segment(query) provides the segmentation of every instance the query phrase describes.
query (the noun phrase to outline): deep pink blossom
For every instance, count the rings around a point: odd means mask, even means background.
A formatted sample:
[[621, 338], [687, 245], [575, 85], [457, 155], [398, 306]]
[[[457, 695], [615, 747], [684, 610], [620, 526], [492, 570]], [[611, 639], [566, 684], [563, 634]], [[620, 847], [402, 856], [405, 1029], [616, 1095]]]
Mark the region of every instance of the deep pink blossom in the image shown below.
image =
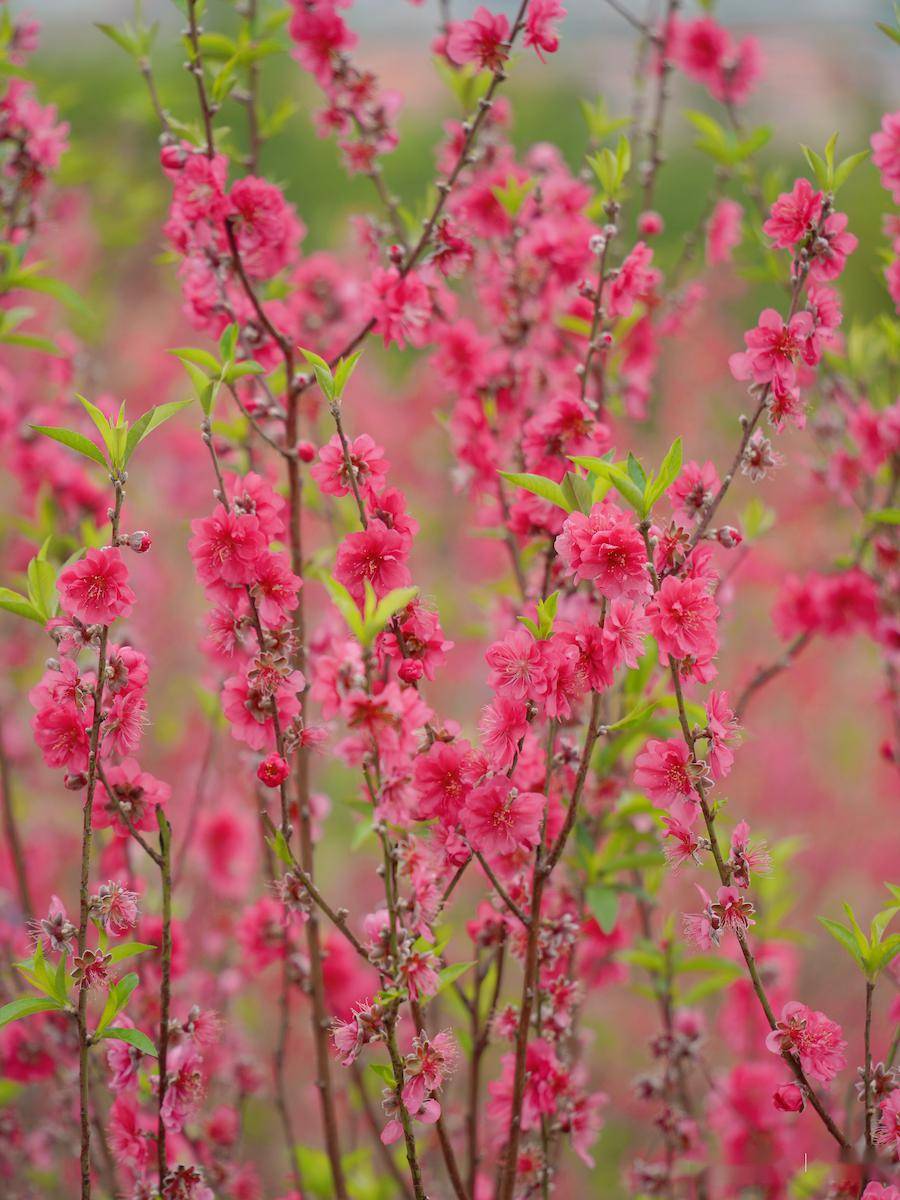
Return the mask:
[[814, 1010], [799, 1002], [793, 1001], [785, 1005], [776, 1028], [766, 1037], [766, 1046], [774, 1054], [789, 1052], [797, 1057], [806, 1074], [814, 1080], [827, 1085], [842, 1070], [846, 1063], [844, 1052], [845, 1044], [840, 1026], [828, 1018], [824, 1013]]
[[129, 572], [117, 548], [98, 549], [90, 548], [84, 557], [62, 571], [57, 582], [61, 603], [66, 612], [86, 624], [108, 624], [130, 613], [135, 601], [135, 594], [128, 585]]
[[519, 849], [528, 850], [536, 846], [546, 799], [541, 793], [520, 791], [510, 785], [509, 779], [504, 776], [495, 776], [472, 790], [466, 799], [461, 816], [466, 835], [473, 846], [489, 857], [510, 854]]

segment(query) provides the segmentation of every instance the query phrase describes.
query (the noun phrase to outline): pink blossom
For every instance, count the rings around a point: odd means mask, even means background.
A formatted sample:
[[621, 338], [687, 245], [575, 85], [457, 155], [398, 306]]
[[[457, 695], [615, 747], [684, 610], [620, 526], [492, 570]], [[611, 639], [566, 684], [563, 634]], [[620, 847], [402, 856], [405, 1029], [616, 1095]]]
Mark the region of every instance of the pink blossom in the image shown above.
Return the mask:
[[336, 579], [345, 586], [357, 603], [362, 604], [365, 596], [365, 580], [371, 584], [377, 597], [380, 598], [392, 590], [410, 584], [410, 574], [404, 562], [408, 551], [401, 534], [385, 525], [382, 520], [372, 519], [364, 531], [348, 534], [338, 549], [334, 574]]
[[490, 757], [492, 766], [496, 769], [504, 769], [510, 765], [528, 728], [526, 704], [521, 701], [498, 695], [491, 704], [483, 709], [479, 725], [485, 751]]
[[648, 298], [660, 281], [660, 272], [652, 267], [653, 250], [640, 240], [625, 258], [608, 287], [606, 295], [606, 302], [609, 315], [613, 317], [628, 317], [637, 302]]
[[556, 540], [556, 550], [567, 569], [572, 572], [576, 581], [592, 579], [600, 594], [610, 599], [621, 597], [639, 598], [647, 594], [650, 588], [644, 543], [631, 518], [614, 504], [608, 501], [593, 506], [589, 515], [576, 511], [567, 515], [562, 532]]
[[90, 548], [84, 557], [62, 571], [57, 580], [61, 603], [66, 612], [84, 623], [109, 625], [116, 619], [129, 615], [135, 602], [135, 594], [128, 585], [128, 569], [117, 548], [98, 549]]
[[654, 804], [671, 809], [671, 815], [680, 823], [690, 827], [694, 822], [699, 811], [696, 802], [690, 755], [687, 745], [678, 737], [667, 740], [651, 739], [635, 758], [633, 779], [635, 786], [643, 791]]
[[813, 324], [811, 315], [805, 311], [794, 314], [786, 324], [775, 309], [765, 309], [760, 315], [758, 326], [744, 335], [748, 351], [732, 355], [728, 360], [733, 377], [738, 380], [752, 380], [756, 383], [769, 383], [776, 379], [786, 388], [794, 387], [797, 379], [797, 363], [802, 360], [812, 365], [816, 360], [815, 352], [810, 345]]
[[[388, 467], [383, 448], [379, 446], [366, 434], [361, 434], [349, 443], [347, 455], [354, 478], [361, 493], [365, 495], [381, 490], [385, 484]], [[319, 462], [310, 469], [310, 473], [324, 493], [337, 496], [347, 496], [352, 489], [339, 436], [335, 434], [319, 452]]]
[[733, 250], [740, 244], [742, 232], [743, 207], [735, 201], [727, 198], [718, 201], [706, 225], [706, 262], [711, 266], [731, 262]]
[[509, 22], [505, 15], [492, 13], [484, 7], [479, 7], [471, 19], [454, 23], [447, 38], [446, 53], [452, 62], [461, 65], [472, 62], [481, 69], [497, 70], [508, 56], [504, 44], [509, 38]]
[[464, 778], [466, 751], [464, 745], [437, 741], [415, 760], [414, 780], [419, 800], [419, 818], [425, 820], [436, 816], [453, 824], [456, 820], [469, 788]]
[[707, 732], [709, 736], [709, 747], [708, 762], [712, 779], [717, 781], [727, 776], [735, 759], [731, 747], [736, 740], [739, 726], [734, 713], [728, 705], [728, 693], [712, 691], [709, 695], [706, 706], [707, 722]]
[[766, 1039], [766, 1046], [772, 1053], [779, 1054], [789, 1052], [797, 1057], [804, 1072], [812, 1079], [827, 1085], [842, 1070], [846, 1063], [844, 1052], [846, 1044], [843, 1040], [840, 1026], [828, 1018], [824, 1013], [813, 1010], [800, 1002], [792, 1001], [784, 1006], [780, 1020]]
[[764, 232], [772, 239], [775, 246], [781, 248], [793, 248], [818, 224], [822, 209], [823, 193], [814, 190], [808, 179], [801, 177], [796, 180], [791, 192], [780, 194], [772, 206], [770, 215], [763, 226]]
[[195, 536], [189, 541], [189, 549], [202, 584], [214, 594], [222, 595], [222, 585], [226, 585], [224, 595], [230, 587], [249, 584], [253, 579], [257, 561], [267, 548], [265, 535], [261, 531], [258, 518], [253, 514], [228, 511], [220, 503], [210, 517], [193, 521], [191, 527]]
[[676, 517], [689, 523], [702, 514], [717, 492], [721, 484], [714, 464], [708, 460], [703, 465], [692, 460], [685, 463], [676, 481], [666, 491]]
[[706, 658], [715, 655], [718, 643], [717, 632], [718, 608], [705, 580], [696, 578], [683, 579], [668, 575], [663, 581], [658, 591], [646, 609], [652, 632], [658, 643], [661, 654], [678, 659], [687, 657]]
[[887, 113], [882, 116], [880, 130], [873, 134], [870, 139], [873, 155], [872, 162], [880, 172], [882, 186], [891, 193], [895, 204], [900, 205], [900, 111]]
[[544, 53], [551, 54], [557, 51], [559, 44], [559, 38], [555, 23], [565, 17], [567, 13], [560, 0], [530, 0], [526, 15], [524, 37], [524, 45], [533, 47], [542, 61]]
[[407, 343], [417, 347], [424, 343], [427, 327], [431, 317], [431, 301], [428, 289], [416, 273], [412, 271], [403, 275], [394, 267], [387, 269], [377, 269], [371, 274], [368, 292], [374, 331], [382, 336], [385, 346], [394, 343], [402, 349]]
[[473, 846], [489, 857], [510, 854], [519, 849], [530, 849], [536, 846], [546, 799], [541, 793], [517, 791], [505, 776], [495, 776], [472, 790], [467, 797], [461, 816], [466, 834]]

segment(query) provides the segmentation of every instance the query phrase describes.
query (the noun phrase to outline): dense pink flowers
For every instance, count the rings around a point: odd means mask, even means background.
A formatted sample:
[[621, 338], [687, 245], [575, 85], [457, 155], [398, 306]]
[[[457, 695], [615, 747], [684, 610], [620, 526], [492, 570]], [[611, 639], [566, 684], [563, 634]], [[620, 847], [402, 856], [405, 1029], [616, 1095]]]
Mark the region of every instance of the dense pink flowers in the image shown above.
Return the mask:
[[403, 275], [394, 267], [385, 270], [377, 268], [372, 274], [369, 285], [370, 304], [374, 331], [382, 336], [385, 345], [395, 344], [402, 349], [407, 343], [416, 346], [424, 342], [426, 329], [431, 316], [431, 300], [427, 287], [414, 271]]
[[674, 576], [666, 577], [646, 610], [651, 630], [659, 645], [661, 653], [677, 659], [690, 657], [706, 661], [715, 655], [718, 643], [717, 630], [718, 606], [710, 593], [708, 583], [702, 578], [680, 579]]
[[816, 1011], [801, 1003], [793, 1001], [785, 1005], [776, 1028], [769, 1033], [766, 1039], [766, 1046], [773, 1053], [779, 1054], [787, 1052], [795, 1055], [808, 1076], [824, 1084], [829, 1084], [847, 1063], [843, 1052], [846, 1047], [840, 1026], [828, 1018], [824, 1013]]
[[472, 845], [487, 856], [510, 854], [517, 850], [531, 848], [536, 844], [546, 799], [541, 793], [521, 792], [512, 786], [506, 776], [495, 776], [472, 790], [467, 797], [462, 813], [462, 823]]
[[544, 53], [551, 54], [556, 52], [559, 46], [557, 24], [567, 13], [560, 0], [530, 0], [526, 15], [523, 43], [535, 49], [539, 57], [543, 58]]
[[872, 162], [880, 172], [882, 187], [891, 192], [894, 203], [900, 205], [900, 111], [883, 114], [880, 129], [872, 135], [870, 141], [873, 152]]
[[344, 585], [358, 603], [364, 600], [366, 581], [371, 584], [377, 597], [381, 597], [393, 589], [407, 585], [410, 581], [410, 574], [405, 562], [408, 548], [401, 534], [390, 528], [380, 519], [371, 520], [365, 530], [346, 536], [337, 553], [334, 577]]
[[567, 569], [573, 573], [576, 580], [592, 580], [599, 593], [610, 599], [622, 597], [642, 597], [651, 590], [644, 543], [632, 519], [614, 504], [608, 501], [594, 506], [588, 516], [576, 511], [567, 516], [562, 532], [556, 540], [556, 550]]
[[791, 193], [781, 193], [772, 206], [770, 215], [762, 228], [778, 248], [792, 248], [814, 229], [818, 222], [822, 211], [823, 194], [815, 190], [805, 177], [796, 179]]
[[219, 503], [212, 516], [192, 521], [193, 538], [188, 544], [199, 578], [212, 595], [227, 597], [229, 588], [249, 583], [253, 580], [256, 563], [267, 547], [267, 540], [255, 515], [227, 510]]
[[711, 266], [730, 262], [733, 250], [741, 243], [743, 211], [741, 204], [729, 199], [722, 199], [717, 202], [706, 226], [706, 262]]
[[86, 624], [110, 624], [117, 619], [129, 615], [135, 602], [135, 594], [128, 585], [129, 573], [119, 551], [112, 548], [98, 549], [90, 548], [84, 557], [60, 573], [58, 581], [58, 588], [62, 605], [66, 612]]
[[778, 385], [789, 389], [796, 384], [798, 363], [816, 364], [818, 357], [812, 338], [814, 326], [811, 315], [805, 311], [794, 314], [786, 323], [775, 309], [765, 309], [760, 315], [758, 326], [744, 335], [748, 351], [731, 355], [729, 365], [735, 379]]
[[446, 53], [451, 60], [459, 64], [474, 63], [477, 67], [497, 70], [508, 55], [505, 46], [509, 36], [509, 22], [505, 15], [492, 13], [484, 7], [478, 7], [472, 18], [456, 23], [451, 29], [446, 44]]

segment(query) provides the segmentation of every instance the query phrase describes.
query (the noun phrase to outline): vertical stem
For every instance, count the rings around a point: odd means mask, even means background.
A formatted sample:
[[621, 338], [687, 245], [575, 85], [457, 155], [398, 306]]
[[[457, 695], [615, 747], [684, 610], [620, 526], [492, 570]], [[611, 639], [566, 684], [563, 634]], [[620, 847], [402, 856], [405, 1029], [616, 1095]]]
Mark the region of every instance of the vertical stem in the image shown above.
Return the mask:
[[863, 1075], [864, 1087], [866, 1161], [874, 1154], [873, 1130], [873, 1115], [871, 1033], [874, 982], [866, 980], [864, 1044], [864, 1068]]
[[159, 866], [162, 895], [162, 931], [159, 1052], [158, 1112], [157, 1133], [157, 1162], [160, 1191], [167, 1171], [166, 1128], [163, 1119], [163, 1106], [167, 1082], [167, 1065], [171, 986], [171, 957], [172, 947], [171, 924], [172, 875], [171, 864], [171, 827], [161, 808], [157, 807], [157, 818], [159, 829]]
[[[102, 705], [105, 686], [109, 629], [103, 625], [99, 637], [96, 679], [93, 694], [94, 710], [89, 742], [88, 773], [83, 813], [79, 901], [78, 955], [85, 953], [89, 924], [89, 881], [92, 846], [92, 813], [99, 768], [100, 736], [103, 717]], [[80, 986], [77, 1013], [79, 1048], [80, 1182], [81, 1200], [91, 1200], [91, 1140], [87, 1014], [88, 988]], [[124, 496], [123, 481], [117, 475], [112, 477], [115, 494], [115, 505], [110, 511], [111, 531], [110, 543], [114, 545], [119, 535], [119, 523]]]

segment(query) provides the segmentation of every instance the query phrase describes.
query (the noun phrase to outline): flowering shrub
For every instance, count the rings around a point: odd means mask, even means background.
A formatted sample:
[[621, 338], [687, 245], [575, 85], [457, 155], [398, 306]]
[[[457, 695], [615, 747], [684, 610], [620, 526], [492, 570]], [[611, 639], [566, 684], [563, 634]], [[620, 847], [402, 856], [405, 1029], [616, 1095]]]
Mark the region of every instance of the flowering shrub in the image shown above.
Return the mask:
[[[789, 927], [792, 844], [760, 837], [764, 795], [728, 804], [729, 779], [753, 748], [755, 714], [815, 642], [826, 659], [859, 634], [884, 681], [864, 719], [879, 728], [881, 791], [895, 800], [900, 747], [897, 501], [900, 473], [898, 217], [891, 216], [877, 321], [843, 316], [840, 280], [859, 243], [839, 193], [853, 172], [876, 169], [894, 205], [900, 198], [900, 113], [885, 114], [866, 151], [804, 150], [809, 172], [781, 190], [757, 162], [770, 131], [747, 124], [764, 65], [758, 43], [670, 0], [650, 20], [612, 3], [638, 42], [638, 104], [626, 118], [588, 102], [585, 156], [574, 172], [552, 144], [513, 149], [505, 83], [524, 53], [552, 72], [568, 14], [560, 0], [523, 0], [508, 14], [483, 6], [456, 20], [445, 4], [432, 51], [464, 114], [445, 126], [421, 219], [391, 193], [383, 165], [397, 145], [401, 98], [358, 63], [349, 0], [245, 1], [222, 27], [204, 26], [200, 0], [180, 0], [194, 109], [175, 114], [154, 76], [154, 30], [140, 22], [101, 29], [136, 62], [159, 133], [168, 212], [159, 232], [181, 291], [178, 346], [154, 347], [152, 373], [192, 395], [133, 408], [105, 393], [77, 396], [87, 350], [64, 325], [78, 290], [51, 273], [67, 196], [54, 182], [68, 131], [27, 77], [37, 29], [2, 10], [3, 305], [0, 438], [18, 498], [4, 555], [5, 664], [0, 753], [6, 852], [0, 867], [0, 1165], [5, 1195], [191, 1200], [276, 1198], [516, 1200], [616, 1193], [637, 1197], [899, 1197], [900, 884], [875, 884], [837, 919]], [[285, 48], [322, 95], [315, 126], [373, 194], [353, 250], [307, 252], [303, 217], [261, 161], [280, 120], [260, 99], [267, 59]], [[840, 523], [819, 510], [821, 560], [780, 580], [768, 658], [748, 676], [735, 663], [745, 580], [777, 515], [760, 498], [789, 459], [847, 513]], [[687, 114], [714, 172], [705, 208], [671, 264], [657, 249], [668, 219], [654, 209], [674, 76], [701, 90], [706, 109]], [[442, 502], [439, 454], [427, 462], [436, 511], [455, 488], [486, 551], [451, 548], [455, 596], [439, 607], [422, 564], [435, 514], [399, 488], [426, 405], [439, 415], [452, 462]], [[745, 334], [716, 355], [718, 386], [661, 446], [657, 400], [668, 380], [667, 343], [704, 347], [721, 279], [755, 305], [760, 273], [767, 287]], [[759, 741], [774, 770], [758, 788], [790, 806], [795, 779]], [[720, 461], [705, 436], [711, 407], [727, 415], [729, 446]], [[151, 530], [131, 529], [132, 489], [152, 489]], [[201, 596], [206, 625], [192, 641], [179, 610]], [[858, 798], [809, 821], [850, 825]], [[384, 444], [378, 392], [388, 410], [401, 463]], [[830, 949], [840, 965], [827, 980], [806, 965]], [[786, 737], [799, 737], [811, 709], [796, 705]]]

